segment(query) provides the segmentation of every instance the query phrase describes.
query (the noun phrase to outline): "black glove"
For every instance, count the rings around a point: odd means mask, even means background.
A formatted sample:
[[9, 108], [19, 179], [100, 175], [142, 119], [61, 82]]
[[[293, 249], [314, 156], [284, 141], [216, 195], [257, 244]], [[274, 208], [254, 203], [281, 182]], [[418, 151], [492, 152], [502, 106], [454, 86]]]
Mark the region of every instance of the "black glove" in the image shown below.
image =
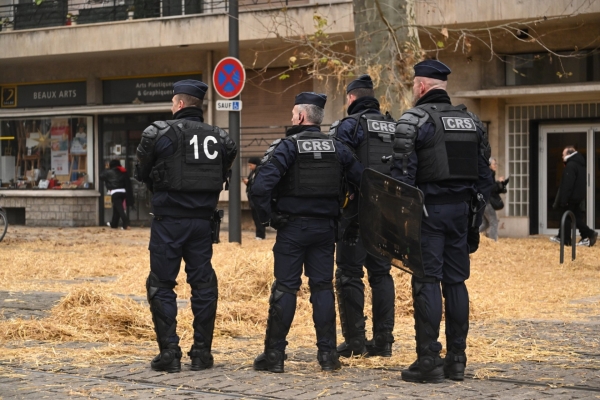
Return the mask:
[[270, 226], [277, 230], [284, 227], [288, 222], [289, 217], [290, 216], [286, 214], [272, 213], [271, 216], [269, 223]]
[[480, 241], [480, 237], [479, 228], [477, 227], [470, 227], [468, 231], [467, 239], [467, 243], [469, 248], [469, 254], [476, 252], [479, 246]]
[[344, 230], [342, 237], [342, 241], [347, 245], [351, 246], [355, 246], [358, 243], [359, 239], [359, 228], [358, 224], [352, 223], [351, 224], [347, 226]]

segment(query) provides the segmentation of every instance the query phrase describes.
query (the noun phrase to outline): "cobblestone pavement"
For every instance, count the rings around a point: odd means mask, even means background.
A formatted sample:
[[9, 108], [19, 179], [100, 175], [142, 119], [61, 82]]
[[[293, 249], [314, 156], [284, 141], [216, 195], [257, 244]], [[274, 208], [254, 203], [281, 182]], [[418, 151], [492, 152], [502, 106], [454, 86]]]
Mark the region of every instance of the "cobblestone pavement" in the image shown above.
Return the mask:
[[[539, 320], [503, 321], [515, 337], [526, 337], [530, 342], [551, 343], [558, 348], [568, 344], [569, 353], [555, 355], [543, 362], [532, 361], [513, 364], [469, 364], [467, 378], [463, 383], [448, 381], [433, 386], [401, 382], [399, 369], [372, 369], [345, 367], [337, 373], [320, 373], [315, 360], [314, 349], [290, 349], [293, 353], [285, 365], [290, 367], [283, 375], [254, 371], [251, 366], [252, 358], [244, 359], [234, 365], [219, 361], [219, 351], [215, 351], [216, 363], [214, 368], [200, 372], [191, 372], [185, 356], [181, 374], [154, 373], [149, 367], [149, 361], [81, 368], [75, 361], [60, 366], [0, 362], [0, 399], [86, 398], [103, 399], [178, 399], [199, 398], [222, 399], [314, 399], [318, 398], [339, 399], [388, 399], [433, 398], [461, 399], [465, 398], [524, 399], [600, 399], [600, 316], [588, 316], [588, 320], [575, 322]], [[0, 301], [4, 318], [38, 318], [46, 316], [48, 311], [64, 294], [49, 292], [14, 292], [0, 291]], [[54, 350], [60, 353], [62, 348], [77, 349], [88, 349], [95, 344], [74, 342], [56, 345]], [[471, 325], [474, 331], [484, 331], [487, 337], [505, 333], [490, 331], [476, 321]], [[41, 346], [43, 342], [28, 341], [24, 346]], [[581, 299], [582, 304], [597, 299]], [[146, 299], [134, 298], [142, 303]], [[12, 346], [4, 343], [5, 349]], [[472, 374], [477, 371], [477, 380]]]
[[[291, 368], [282, 375], [253, 371], [250, 359], [241, 360], [235, 365], [219, 362], [219, 352], [215, 351], [216, 363], [214, 368], [200, 372], [190, 371], [185, 356], [181, 374], [154, 373], [149, 367], [149, 362], [141, 362], [81, 368], [67, 362], [64, 366], [0, 363], [0, 399], [79, 398], [110, 399], [132, 398], [137, 399], [183, 399], [200, 398], [223, 399], [315, 399], [323, 397], [330, 399], [386, 399], [435, 398], [461, 399], [465, 398], [524, 399], [587, 399], [600, 398], [600, 357], [598, 333], [600, 328], [599, 322], [567, 323], [556, 321], [511, 321], [519, 335], [527, 335], [533, 340], [548, 340], [560, 345], [560, 341], [568, 341], [576, 357], [571, 353], [557, 356], [546, 362], [522, 362], [515, 364], [469, 364], [467, 378], [463, 383], [448, 381], [442, 384], [432, 385], [413, 384], [400, 381], [400, 369], [371, 369], [344, 367], [340, 372], [324, 373], [318, 371], [313, 349], [292, 349], [293, 353], [285, 365]], [[84, 349], [94, 345], [89, 343], [65, 343], [55, 347], [55, 351], [61, 353], [61, 347]], [[472, 371], [484, 372], [483, 379], [475, 379]], [[25, 346], [42, 345], [32, 341]]]

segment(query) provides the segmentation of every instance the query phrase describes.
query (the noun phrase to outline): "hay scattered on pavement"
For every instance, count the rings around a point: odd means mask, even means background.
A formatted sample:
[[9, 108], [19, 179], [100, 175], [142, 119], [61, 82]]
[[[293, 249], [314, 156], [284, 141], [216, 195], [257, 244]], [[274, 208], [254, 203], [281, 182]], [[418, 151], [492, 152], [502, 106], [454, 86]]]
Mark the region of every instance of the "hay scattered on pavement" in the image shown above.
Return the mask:
[[[148, 274], [148, 230], [115, 231], [103, 228], [41, 229], [10, 227], [8, 236], [0, 244], [0, 290], [21, 291], [53, 291], [68, 293], [51, 311], [47, 318], [30, 320], [0, 320], [0, 343], [5, 343], [0, 360], [46, 363], [50, 364], [71, 359], [84, 359], [86, 363], [96, 364], [145, 360], [156, 351], [150, 315], [145, 299], [145, 280]], [[526, 318], [573, 320], [587, 319], [589, 315], [600, 311], [600, 247], [578, 248], [578, 260], [559, 265], [557, 245], [542, 237], [527, 239], [502, 239], [497, 243], [483, 237], [480, 249], [472, 258], [472, 274], [468, 284], [471, 302], [471, 320], [491, 328], [483, 332], [472, 328], [469, 337], [469, 360], [476, 362], [512, 362], [522, 360], [548, 360], [569, 349], [513, 336], [507, 321]], [[273, 236], [264, 241], [255, 241], [250, 234], [244, 233], [243, 244], [224, 243], [214, 246], [213, 264], [219, 279], [219, 296], [214, 347], [218, 359], [248, 364], [262, 348], [272, 276], [273, 259], [272, 254]], [[414, 336], [409, 274], [393, 270], [396, 289], [396, 338], [394, 358], [352, 359], [345, 364], [361, 368], [405, 366], [414, 356]], [[299, 298], [295, 319], [289, 336], [290, 348], [314, 348], [315, 338], [308, 286], [305, 279]], [[179, 310], [178, 329], [184, 347], [188, 347], [192, 340], [190, 305]], [[191, 295], [182, 267], [176, 290], [179, 299], [187, 300]], [[90, 349], [71, 349], [60, 345], [70, 342], [94, 344]], [[371, 323], [370, 293], [367, 289], [366, 312]], [[486, 331], [500, 331], [503, 336], [486, 337]], [[40, 341], [43, 345], [30, 347], [27, 341]]]

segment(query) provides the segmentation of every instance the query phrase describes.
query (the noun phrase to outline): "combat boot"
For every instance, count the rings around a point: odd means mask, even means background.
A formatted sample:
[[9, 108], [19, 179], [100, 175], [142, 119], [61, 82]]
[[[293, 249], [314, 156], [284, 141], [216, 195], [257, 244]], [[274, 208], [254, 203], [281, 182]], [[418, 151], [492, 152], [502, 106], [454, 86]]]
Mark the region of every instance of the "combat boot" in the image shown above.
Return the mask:
[[341, 369], [341, 363], [339, 360], [339, 356], [335, 350], [331, 351], [318, 351], [317, 355], [317, 359], [321, 367], [322, 371], [329, 372]]
[[152, 370], [162, 372], [175, 373], [181, 371], [181, 361], [182, 353], [180, 348], [176, 343], [171, 343], [164, 347], [161, 351], [156, 357], [152, 360], [151, 365]]
[[448, 351], [444, 360], [444, 374], [445, 378], [457, 381], [463, 381], [467, 358], [466, 354], [464, 350], [458, 350], [455, 348], [448, 350]]
[[427, 350], [421, 354], [415, 362], [406, 370], [401, 371], [401, 379], [408, 382], [423, 383], [440, 383], [444, 382], [444, 362], [439, 355], [439, 351], [435, 352], [436, 351]]
[[254, 370], [261, 371], [267, 371], [275, 373], [284, 373], [284, 362], [287, 358], [287, 356], [284, 352], [273, 349], [269, 349], [262, 353], [254, 360], [253, 366]]
[[363, 356], [367, 354], [365, 330], [364, 301], [364, 285], [361, 277], [353, 277], [344, 275], [343, 269], [337, 268], [335, 275], [335, 287], [342, 333], [346, 340], [338, 346], [336, 350], [339, 356], [347, 358], [354, 356]]
[[340, 344], [337, 348], [337, 353], [342, 357], [349, 358], [353, 356], [365, 356], [368, 352], [366, 345], [366, 339], [364, 336], [350, 339]]
[[187, 355], [191, 358], [191, 371], [198, 371], [210, 368], [214, 365], [214, 359], [211, 353], [211, 349], [203, 342], [195, 341]]
[[394, 338], [392, 332], [379, 332], [374, 334], [373, 339], [366, 342], [366, 348], [368, 352], [369, 357], [375, 356], [388, 357], [392, 357], [392, 343], [394, 343]]

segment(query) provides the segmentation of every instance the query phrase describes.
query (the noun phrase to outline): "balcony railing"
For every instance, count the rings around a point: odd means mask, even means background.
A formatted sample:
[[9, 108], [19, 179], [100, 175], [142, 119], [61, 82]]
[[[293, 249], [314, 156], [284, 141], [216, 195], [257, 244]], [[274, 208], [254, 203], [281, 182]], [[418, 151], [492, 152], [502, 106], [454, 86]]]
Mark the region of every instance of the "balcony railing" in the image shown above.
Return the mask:
[[[69, 25], [99, 23], [132, 19], [157, 18], [185, 15], [224, 13], [228, 12], [228, 0], [40, 0], [35, 1], [29, 0], [0, 0], [0, 26], [3, 31], [10, 30], [29, 29]], [[290, 6], [296, 6], [309, 4], [311, 0], [239, 0], [239, 11], [249, 10], [279, 8]]]

